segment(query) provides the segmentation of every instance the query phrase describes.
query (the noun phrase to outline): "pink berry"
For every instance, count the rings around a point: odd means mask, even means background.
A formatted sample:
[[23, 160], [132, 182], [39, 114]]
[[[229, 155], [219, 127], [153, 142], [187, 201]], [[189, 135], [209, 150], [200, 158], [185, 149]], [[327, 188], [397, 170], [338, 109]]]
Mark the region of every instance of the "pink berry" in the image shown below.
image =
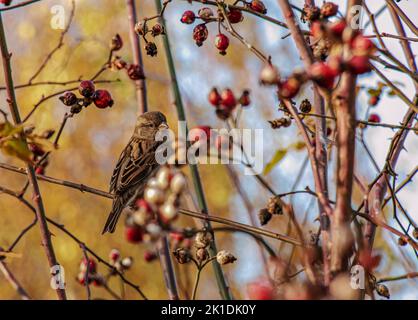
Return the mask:
[[329, 25], [329, 30], [332, 35], [336, 37], [342, 37], [342, 35], [346, 27], [346, 23], [345, 20], [339, 20]]
[[279, 94], [282, 98], [286, 99], [290, 99], [296, 96], [300, 90], [301, 84], [299, 80], [293, 77], [290, 78], [280, 83], [279, 88]]
[[363, 35], [359, 34], [352, 40], [351, 45], [352, 50], [354, 55], [361, 56], [366, 56], [372, 54], [376, 49], [375, 45], [374, 44], [370, 39], [363, 36]]

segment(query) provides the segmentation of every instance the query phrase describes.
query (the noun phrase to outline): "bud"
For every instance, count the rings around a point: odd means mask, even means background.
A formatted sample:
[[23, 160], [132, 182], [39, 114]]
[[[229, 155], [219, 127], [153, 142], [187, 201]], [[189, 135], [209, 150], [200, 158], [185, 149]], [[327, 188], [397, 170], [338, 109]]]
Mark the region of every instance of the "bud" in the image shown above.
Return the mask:
[[225, 250], [222, 250], [218, 252], [216, 258], [217, 262], [221, 265], [232, 263], [237, 260], [231, 253]]
[[178, 262], [178, 263], [183, 264], [187, 263], [191, 261], [191, 256], [190, 251], [184, 248], [177, 248], [173, 253], [174, 256]]

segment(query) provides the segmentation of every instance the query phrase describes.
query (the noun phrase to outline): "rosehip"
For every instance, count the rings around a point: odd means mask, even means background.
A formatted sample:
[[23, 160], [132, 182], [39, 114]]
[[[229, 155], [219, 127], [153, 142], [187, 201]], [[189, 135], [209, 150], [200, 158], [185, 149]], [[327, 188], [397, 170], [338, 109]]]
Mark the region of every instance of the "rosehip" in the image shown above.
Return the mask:
[[299, 91], [301, 86], [301, 82], [296, 78], [294, 77], [290, 77], [290, 78], [279, 84], [279, 94], [282, 98], [286, 99], [290, 99], [296, 96]]
[[112, 98], [110, 93], [106, 90], [99, 89], [94, 93], [93, 100], [93, 101], [97, 108], [103, 109], [108, 107], [112, 107], [114, 102]]
[[74, 93], [70, 91], [66, 91], [63, 95], [59, 97], [59, 98], [63, 104], [67, 106], [71, 106], [77, 103], [77, 97]]
[[214, 14], [212, 10], [208, 7], [204, 7], [204, 8], [199, 9], [198, 14], [201, 19], [206, 22], [210, 21], [212, 18]]
[[133, 80], [138, 80], [143, 79], [145, 78], [142, 67], [139, 65], [134, 64], [130, 64], [127, 69], [127, 73], [130, 79]]
[[336, 15], [338, 12], [338, 5], [334, 3], [330, 2], [324, 2], [321, 8], [321, 15], [326, 18], [329, 17]]
[[127, 226], [125, 229], [125, 237], [128, 242], [134, 243], [138, 243], [142, 241], [143, 239], [143, 229], [137, 226]]
[[237, 103], [236, 99], [231, 89], [227, 88], [228, 89], [224, 89], [221, 93], [221, 105], [227, 109], [231, 110], [234, 109]]
[[144, 253], [144, 259], [146, 262], [150, 262], [156, 259], [157, 258], [157, 254], [156, 253], [152, 251], [146, 250]]
[[267, 10], [263, 2], [259, 0], [252, 0], [249, 6], [253, 10], [260, 13], [265, 14], [267, 13]]
[[327, 64], [323, 62], [316, 62], [310, 66], [308, 73], [309, 73], [310, 78], [314, 81], [320, 86], [325, 88], [330, 89], [333, 87], [335, 76], [335, 71]]
[[379, 96], [371, 96], [369, 99], [368, 104], [372, 106], [376, 106], [378, 103], [380, 99]]
[[363, 36], [363, 35], [359, 34], [352, 40], [351, 45], [352, 50], [354, 55], [359, 56], [366, 56], [372, 54], [376, 49], [375, 45], [374, 44], [370, 39]]
[[87, 98], [91, 97], [94, 94], [95, 90], [95, 86], [93, 82], [93, 81], [88, 80], [84, 80], [83, 82], [82, 80], [79, 86], [79, 91], [81, 95]]
[[217, 35], [215, 39], [215, 45], [221, 55], [225, 55], [226, 53], [225, 49], [226, 50], [228, 48], [229, 44], [229, 40], [227, 36], [221, 33]]
[[230, 9], [230, 10], [227, 14], [227, 16], [230, 22], [231, 23], [233, 24], [241, 22], [243, 19], [243, 15], [241, 11], [242, 10], [234, 9]]
[[267, 281], [259, 282], [261, 281], [251, 283], [247, 285], [247, 289], [248, 295], [250, 300], [272, 300], [274, 297], [274, 291], [272, 285], [266, 280]]
[[193, 11], [188, 10], [184, 12], [180, 20], [182, 23], [187, 24], [192, 24], [195, 20], [195, 15]]
[[197, 46], [202, 46], [203, 42], [207, 39], [208, 35], [208, 30], [205, 24], [200, 24], [196, 26], [195, 26], [193, 30], [193, 38], [195, 41]]
[[217, 89], [214, 86], [209, 93], [208, 98], [208, 99], [210, 103], [214, 106], [219, 106], [222, 100], [220, 95]]
[[368, 122], [376, 123], [380, 123], [381, 121], [380, 116], [376, 114], [372, 113], [374, 114], [370, 114], [368, 120]]
[[371, 68], [369, 62], [369, 58], [366, 56], [353, 56], [347, 63], [348, 68], [352, 73], [357, 75], [366, 73], [371, 71]]
[[249, 90], [244, 90], [241, 96], [238, 101], [241, 106], [245, 107], [249, 105], [250, 105], [251, 101], [250, 98], [250, 94]]
[[123, 42], [121, 36], [118, 34], [116, 34], [111, 40], [110, 46], [112, 51], [117, 51], [121, 49], [123, 45]]

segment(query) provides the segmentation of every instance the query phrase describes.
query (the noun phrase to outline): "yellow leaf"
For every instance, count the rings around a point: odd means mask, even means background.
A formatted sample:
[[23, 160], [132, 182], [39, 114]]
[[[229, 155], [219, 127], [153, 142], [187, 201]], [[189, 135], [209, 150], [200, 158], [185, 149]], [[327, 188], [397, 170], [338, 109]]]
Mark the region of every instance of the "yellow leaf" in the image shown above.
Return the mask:
[[277, 150], [273, 157], [270, 161], [265, 167], [263, 171], [263, 174], [266, 175], [283, 159], [287, 152], [287, 149], [280, 149], [278, 150]]

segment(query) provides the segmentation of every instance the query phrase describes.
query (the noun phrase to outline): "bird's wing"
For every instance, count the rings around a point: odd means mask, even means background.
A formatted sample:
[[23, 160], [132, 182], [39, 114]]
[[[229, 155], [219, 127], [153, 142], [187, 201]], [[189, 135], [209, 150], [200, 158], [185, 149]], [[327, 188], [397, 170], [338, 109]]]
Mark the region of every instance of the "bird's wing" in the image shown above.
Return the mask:
[[159, 144], [153, 140], [152, 142], [133, 138], [121, 154], [113, 173], [110, 184], [110, 191], [116, 193], [123, 193], [126, 189], [135, 185], [139, 185], [146, 182], [152, 172], [158, 165], [155, 159], [155, 151]]

